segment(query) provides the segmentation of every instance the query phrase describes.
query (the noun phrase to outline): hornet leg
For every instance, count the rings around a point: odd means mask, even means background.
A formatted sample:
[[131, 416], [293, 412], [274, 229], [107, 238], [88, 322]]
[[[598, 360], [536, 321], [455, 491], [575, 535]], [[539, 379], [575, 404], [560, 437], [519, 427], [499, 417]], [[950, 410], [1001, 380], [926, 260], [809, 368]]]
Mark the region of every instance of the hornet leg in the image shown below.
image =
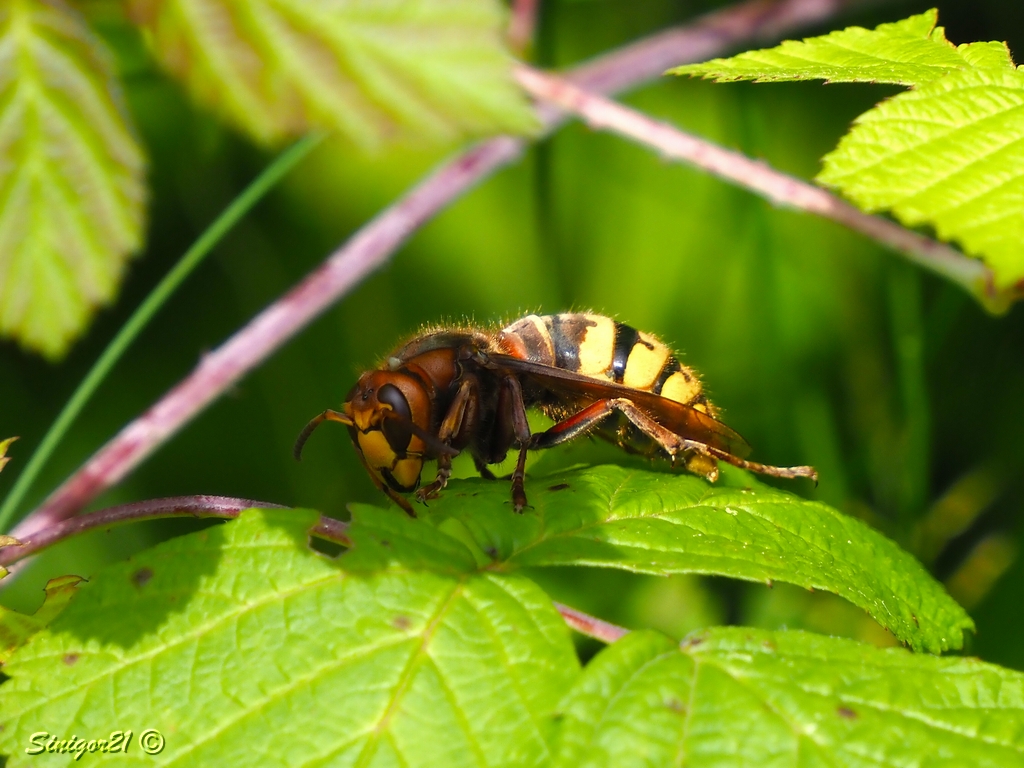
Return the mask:
[[[551, 447], [571, 439], [597, 426], [600, 421], [615, 411], [619, 411], [645, 434], [653, 440], [674, 460], [679, 453], [689, 451], [764, 475], [785, 478], [807, 477], [817, 482], [817, 474], [813, 467], [804, 466], [790, 467], [778, 467], [745, 460], [716, 447], [682, 437], [661, 425], [654, 419], [625, 397], [597, 401], [569, 418], [534, 436], [531, 441], [531, 447], [538, 449]], [[713, 469], [708, 472], [708, 480], [717, 479], [717, 471]]]
[[[445, 446], [449, 445], [452, 439], [460, 433], [470, 410], [476, 406], [479, 396], [478, 382], [474, 376], [466, 376], [461, 383], [454, 399], [440, 426], [437, 437]], [[437, 459], [437, 474], [433, 482], [419, 489], [416, 493], [417, 500], [424, 504], [428, 499], [436, 498], [445, 487], [451, 474], [452, 453], [441, 453]]]
[[521, 385], [515, 377], [509, 376], [503, 380], [502, 385], [506, 387], [511, 397], [511, 414], [514, 433], [519, 450], [516, 466], [511, 477], [511, 492], [514, 512], [519, 513], [528, 505], [524, 487], [527, 453], [531, 446], [531, 434], [527, 418]]

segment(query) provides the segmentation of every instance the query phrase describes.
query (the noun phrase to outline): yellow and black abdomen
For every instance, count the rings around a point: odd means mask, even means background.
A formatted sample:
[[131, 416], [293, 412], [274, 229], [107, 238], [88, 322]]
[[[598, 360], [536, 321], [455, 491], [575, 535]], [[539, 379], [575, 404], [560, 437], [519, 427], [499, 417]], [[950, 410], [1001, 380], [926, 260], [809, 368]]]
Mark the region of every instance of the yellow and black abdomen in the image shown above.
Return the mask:
[[711, 411], [699, 380], [693, 371], [679, 362], [668, 347], [653, 336], [605, 316], [579, 313], [564, 313], [544, 316], [529, 315], [504, 328], [499, 335], [499, 345], [509, 353], [530, 361], [559, 368], [600, 380], [611, 381], [629, 388], [647, 391], [706, 412]]

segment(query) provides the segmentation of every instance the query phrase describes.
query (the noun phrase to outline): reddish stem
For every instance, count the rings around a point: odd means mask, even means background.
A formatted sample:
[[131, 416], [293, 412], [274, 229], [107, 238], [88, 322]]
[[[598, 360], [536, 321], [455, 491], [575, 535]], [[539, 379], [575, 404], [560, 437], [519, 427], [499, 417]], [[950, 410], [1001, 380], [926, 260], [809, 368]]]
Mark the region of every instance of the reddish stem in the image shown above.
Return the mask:
[[512, 4], [507, 37], [509, 45], [513, 51], [520, 54], [528, 49], [532, 42], [534, 37], [540, 0], [515, 0]]
[[571, 628], [583, 634], [608, 644], [615, 642], [628, 633], [626, 629], [591, 616], [563, 604], [555, 602], [555, 606], [566, 622]]
[[[0, 547], [0, 566], [9, 566], [61, 541], [89, 530], [100, 528], [109, 528], [132, 522], [179, 517], [235, 519], [242, 510], [254, 508], [288, 509], [283, 505], [261, 501], [229, 497], [198, 495], [156, 499], [121, 505], [70, 518], [55, 524], [29, 537], [20, 539], [20, 544]], [[314, 535], [347, 546], [351, 543], [347, 535], [348, 523], [322, 516], [310, 532]]]
[[907, 229], [887, 219], [865, 213], [831, 193], [802, 180], [773, 169], [763, 161], [755, 161], [737, 152], [731, 151], [577, 86], [567, 79], [519, 65], [516, 70], [517, 81], [534, 97], [577, 115], [593, 128], [606, 130], [657, 150], [665, 157], [680, 160], [762, 196], [777, 205], [790, 207], [835, 221], [905, 255], [911, 261], [961, 285], [973, 295], [984, 294], [991, 283], [991, 272], [982, 262], [965, 256], [954, 248]]

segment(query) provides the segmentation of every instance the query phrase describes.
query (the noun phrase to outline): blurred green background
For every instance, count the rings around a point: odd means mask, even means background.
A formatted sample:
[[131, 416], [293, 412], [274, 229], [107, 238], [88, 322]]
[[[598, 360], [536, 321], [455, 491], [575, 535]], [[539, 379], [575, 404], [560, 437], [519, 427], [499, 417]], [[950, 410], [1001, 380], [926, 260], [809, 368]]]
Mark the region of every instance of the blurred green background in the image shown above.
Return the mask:
[[[531, 149], [523, 162], [496, 175], [424, 227], [394, 259], [184, 430], [118, 487], [90, 508], [170, 495], [221, 494], [314, 508], [343, 518], [348, 501], [383, 502], [358, 463], [343, 429], [324, 429], [309, 443], [301, 465], [291, 458], [291, 443], [308, 418], [337, 405], [359, 374], [424, 324], [469, 318], [489, 325], [533, 311], [597, 310], [659, 335], [699, 371], [726, 420], [754, 445], [754, 458], [776, 464], [814, 463], [822, 475], [814, 496], [880, 528], [922, 559], [974, 616], [980, 629], [969, 652], [1024, 670], [1024, 563], [1021, 548], [1024, 308], [989, 317], [966, 294], [831, 223], [773, 207], [760, 199], [610, 136], [572, 125]], [[91, 403], [37, 483], [22, 511], [29, 509], [126, 423], [191, 370], [201, 357], [304, 275], [378, 211], [456, 148], [400, 147], [369, 158], [336, 141], [320, 147], [231, 234], [155, 320]], [[131, 268], [120, 296], [61, 364], [51, 365], [7, 343], [0, 345], [0, 436], [21, 435], [0, 485], [2, 497], [70, 393], [130, 312], [206, 226], [272, 158], [188, 103], [180, 89], [157, 69], [136, 32], [113, 3], [93, 2], [82, 7], [115, 52], [130, 106], [150, 158], [149, 244]], [[625, 98], [631, 105], [809, 179], [854, 117], [895, 89], [842, 84], [722, 85], [668, 77]], [[692, 578], [661, 579], [578, 569], [553, 569], [534, 576], [560, 600], [631, 627], [650, 626], [676, 634], [722, 621], [808, 629], [886, 643], [884, 632], [840, 599], [796, 589]], [[533, 61], [560, 68], [712, 9], [719, 3], [667, 0], [544, 0]], [[34, 610], [46, 579], [65, 573], [84, 575], [190, 526], [176, 520], [86, 535], [55, 548], [1, 586], [0, 603]], [[1014, 0], [958, 0], [939, 4], [940, 20], [952, 41], [1004, 40], [1024, 59], [1024, 6]], [[929, 8], [931, 3], [879, 2], [805, 33], [896, 20]]]

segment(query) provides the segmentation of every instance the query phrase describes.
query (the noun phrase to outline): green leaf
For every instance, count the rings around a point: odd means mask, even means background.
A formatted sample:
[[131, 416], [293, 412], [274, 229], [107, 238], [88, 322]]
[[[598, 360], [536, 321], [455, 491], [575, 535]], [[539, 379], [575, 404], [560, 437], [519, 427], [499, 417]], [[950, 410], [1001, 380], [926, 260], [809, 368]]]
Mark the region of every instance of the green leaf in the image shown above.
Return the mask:
[[718, 768], [832, 766], [836, 768], [967, 766], [974, 768], [1007, 768], [1024, 765], [1024, 675], [976, 660], [919, 655], [801, 632], [768, 632], [743, 628], [717, 628], [690, 635], [681, 645], [653, 632], [631, 633], [596, 656], [561, 704], [554, 766], [714, 766]]
[[13, 0], [0, 5], [0, 155], [5, 160], [0, 169], [0, 335], [14, 337], [23, 345], [53, 359], [60, 358], [83, 329], [97, 307], [110, 301], [119, 285], [127, 257], [140, 246], [144, 213], [144, 158], [131, 130], [108, 54], [77, 13], [60, 1]]
[[407, 134], [441, 140], [501, 132], [527, 132], [536, 128], [536, 118], [510, 76], [512, 60], [502, 44], [505, 12], [499, 0], [398, 0], [386, 3], [348, 2], [318, 3], [311, 0], [257, 0], [241, 3], [219, 0], [132, 0], [133, 17], [142, 25], [164, 66], [185, 82], [195, 99], [212, 107], [260, 141], [269, 142], [317, 128], [340, 131], [365, 147]]
[[[44, 603], [34, 614], [28, 615], [0, 606], [0, 667], [7, 662], [14, 650], [23, 645], [33, 635], [45, 628], [68, 604], [77, 591], [78, 585], [84, 580], [77, 576], [65, 576], [52, 579], [46, 584]], [[1, 539], [11, 538], [0, 536], [0, 545], [4, 544]]]
[[[278, 765], [332, 764], [432, 766], [537, 765], [549, 759], [546, 724], [552, 709], [579, 673], [567, 628], [544, 593], [517, 574], [435, 572], [428, 567], [459, 551], [461, 545], [392, 509], [351, 527], [356, 548], [333, 561], [308, 549], [306, 532], [318, 517], [310, 511], [245, 512], [238, 520], [162, 544], [96, 575], [52, 624], [18, 650], [3, 670], [11, 678], [0, 686], [0, 752], [10, 755], [8, 766], [36, 764], [24, 751], [31, 735], [43, 730], [64, 737], [103, 738], [113, 730], [158, 728], [165, 737], [164, 751], [149, 757], [130, 744], [127, 757], [141, 764], [246, 765], [254, 763]], [[410, 547], [393, 543], [423, 540], [417, 563], [408, 559]], [[371, 551], [350, 572], [346, 559], [364, 546]], [[87, 755], [90, 764], [124, 755]]]
[[353, 546], [344, 558], [347, 571], [377, 571], [394, 565], [456, 575], [472, 573], [477, 570], [477, 561], [464, 544], [436, 529], [418, 524], [397, 508], [380, 509], [365, 505], [351, 504], [352, 521], [348, 533]]
[[972, 66], [997, 66], [1010, 70], [1013, 65], [1005, 43], [983, 43], [955, 47], [945, 39], [943, 28], [936, 26], [938, 11], [932, 10], [895, 23], [883, 24], [873, 30], [855, 27], [800, 41], [786, 41], [774, 48], [743, 53], [731, 58], [681, 66], [670, 70], [672, 74], [700, 75], [721, 82], [748, 80], [763, 82], [823, 79], [830, 82], [876, 82], [909, 85], [919, 85]]
[[1007, 287], [1024, 277], [1024, 120], [1024, 71], [989, 68], [959, 72], [887, 100], [858, 118], [854, 128], [825, 159], [818, 181], [838, 188], [868, 212], [889, 209], [906, 225], [932, 224], [941, 238], [959, 241], [968, 253], [982, 257], [993, 269], [997, 288]]
[[954, 47], [945, 38], [934, 10], [870, 31], [856, 27], [799, 42], [788, 41], [775, 48], [741, 54], [736, 57], [676, 68], [671, 73], [709, 76], [720, 81], [748, 80], [767, 81], [822, 79], [834, 82], [884, 82], [914, 86], [913, 90], [886, 101], [859, 117], [852, 130], [824, 160], [818, 182], [835, 187], [868, 212], [890, 210], [907, 226], [931, 225], [941, 239], [958, 241], [967, 253], [981, 258], [993, 269], [995, 289], [1009, 289], [1024, 277], [1024, 148], [1024, 72], [1015, 68], [1005, 43], [979, 42]]
[[527, 478], [527, 492], [532, 509], [521, 515], [511, 514], [508, 484], [481, 480], [454, 481], [423, 517], [438, 526], [451, 519], [463, 525], [480, 550], [507, 569], [530, 566], [579, 565], [609, 567], [654, 574], [697, 573], [722, 575], [759, 582], [782, 581], [838, 594], [863, 609], [912, 648], [937, 652], [962, 646], [964, 629], [973, 629], [973, 622], [913, 557], [869, 526], [828, 506], [766, 487], [739, 470], [723, 468], [724, 481], [714, 486], [695, 476], [607, 465]]
[[0, 470], [1, 472], [11, 458], [6, 455], [8, 449], [12, 443], [18, 439], [17, 437], [13, 437], [0, 441]]

